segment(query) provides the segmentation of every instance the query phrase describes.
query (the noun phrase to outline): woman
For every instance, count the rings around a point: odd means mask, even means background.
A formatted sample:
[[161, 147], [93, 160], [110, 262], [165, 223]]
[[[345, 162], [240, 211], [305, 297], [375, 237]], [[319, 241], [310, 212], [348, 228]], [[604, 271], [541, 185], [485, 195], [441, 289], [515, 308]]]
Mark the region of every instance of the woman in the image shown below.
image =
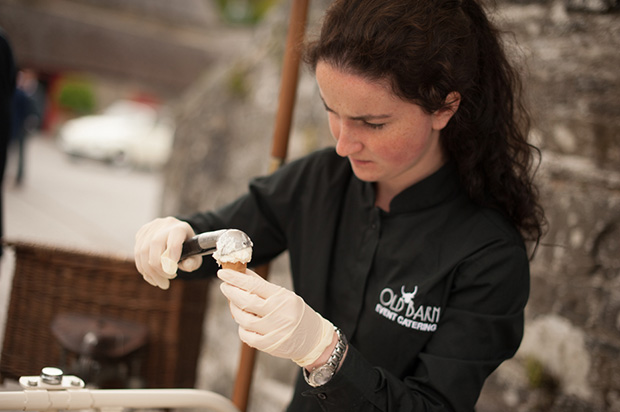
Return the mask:
[[[524, 241], [539, 241], [544, 220], [530, 172], [534, 148], [527, 143], [527, 117], [520, 103], [518, 76], [507, 60], [497, 33], [475, 0], [336, 0], [327, 12], [319, 39], [307, 45], [306, 61], [314, 71], [336, 145], [289, 164], [271, 176], [253, 180], [246, 196], [215, 212], [200, 213], [184, 219], [164, 218], [143, 226], [136, 238], [136, 265], [149, 283], [165, 288], [175, 274], [162, 271], [161, 254], [178, 261], [182, 242], [196, 233], [223, 228], [239, 228], [254, 240], [254, 265], [267, 262], [285, 250], [289, 251], [295, 293], [280, 288], [249, 272], [249, 276], [223, 269], [218, 272], [242, 341], [272, 355], [289, 358], [301, 366], [290, 411], [472, 411], [486, 378], [502, 362], [515, 354], [523, 334], [523, 312], [529, 294], [529, 261]], [[217, 271], [214, 262], [191, 259], [179, 264], [185, 270]]]

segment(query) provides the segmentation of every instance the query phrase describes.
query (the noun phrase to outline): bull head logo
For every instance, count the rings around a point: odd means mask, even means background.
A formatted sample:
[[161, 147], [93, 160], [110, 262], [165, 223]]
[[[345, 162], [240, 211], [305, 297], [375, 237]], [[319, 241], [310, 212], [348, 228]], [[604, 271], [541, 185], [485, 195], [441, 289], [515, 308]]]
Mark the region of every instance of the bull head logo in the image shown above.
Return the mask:
[[402, 299], [406, 304], [410, 304], [413, 303], [413, 300], [418, 290], [418, 288], [416, 285], [413, 291], [414, 292], [406, 292], [405, 289], [405, 285], [401, 286], [401, 291]]

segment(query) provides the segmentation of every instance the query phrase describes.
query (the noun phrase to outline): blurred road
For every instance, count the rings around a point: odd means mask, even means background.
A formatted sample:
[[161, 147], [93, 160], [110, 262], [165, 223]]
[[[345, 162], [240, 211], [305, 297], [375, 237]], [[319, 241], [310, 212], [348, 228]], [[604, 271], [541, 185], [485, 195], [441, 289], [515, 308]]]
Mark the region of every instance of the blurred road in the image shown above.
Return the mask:
[[5, 238], [9, 240], [22, 240], [69, 247], [89, 251], [128, 255], [132, 255], [134, 236], [141, 225], [159, 214], [161, 173], [156, 172], [136, 171], [114, 167], [94, 161], [70, 158], [59, 150], [51, 137], [31, 136], [27, 143], [25, 178], [21, 186], [15, 186], [14, 179], [16, 167], [16, 153], [10, 153], [4, 184], [4, 216]]
[[[72, 159], [60, 151], [51, 137], [31, 136], [27, 142], [26, 165], [24, 180], [21, 186], [15, 186], [15, 176], [17, 168], [15, 152], [10, 151], [4, 182], [4, 239], [26, 241], [46, 245], [67, 247], [76, 250], [132, 257], [134, 236], [140, 226], [158, 215], [161, 183], [161, 173], [143, 172], [117, 168], [101, 163], [84, 159]], [[6, 313], [14, 265], [14, 254], [7, 249], [0, 263], [0, 342], [2, 342]], [[6, 381], [0, 390], [16, 390], [16, 383]]]

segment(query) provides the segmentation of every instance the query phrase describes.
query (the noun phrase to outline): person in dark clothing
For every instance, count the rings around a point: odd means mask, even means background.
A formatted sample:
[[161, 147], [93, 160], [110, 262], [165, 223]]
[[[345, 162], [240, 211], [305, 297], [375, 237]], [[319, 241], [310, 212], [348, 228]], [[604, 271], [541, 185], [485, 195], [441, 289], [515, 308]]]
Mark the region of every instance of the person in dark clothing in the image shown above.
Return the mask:
[[[12, 101], [16, 85], [16, 69], [12, 50], [9, 42], [3, 30], [0, 28], [0, 238], [3, 238], [3, 191], [4, 173], [6, 168], [7, 152], [10, 141], [12, 129]], [[2, 248], [0, 244], [0, 256], [2, 256]]]
[[313, 68], [336, 145], [292, 162], [271, 175], [252, 180], [247, 194], [219, 210], [182, 217], [159, 218], [143, 226], [136, 235], [135, 257], [138, 270], [149, 284], [167, 289], [178, 268], [162, 264], [162, 258], [179, 261], [182, 242], [200, 232], [233, 227], [248, 233], [254, 244], [252, 264], [264, 264], [286, 250], [290, 257], [294, 292], [272, 284], [249, 269], [245, 274], [217, 267], [215, 260], [195, 257], [177, 263], [179, 269], [197, 274], [217, 274], [244, 343], [272, 355], [293, 360], [301, 367], [289, 411], [473, 411], [486, 377], [518, 349], [523, 333], [524, 311], [529, 296], [529, 241], [535, 247], [543, 233], [544, 217], [533, 178], [536, 149], [527, 142], [528, 116], [521, 102], [519, 75], [507, 59], [499, 35], [476, 0], [335, 0], [327, 11], [319, 38], [306, 46], [305, 61]]
[[16, 145], [17, 155], [17, 172], [15, 178], [15, 184], [18, 186], [22, 184], [25, 176], [26, 146], [26, 141], [30, 135], [38, 126], [40, 116], [37, 110], [34, 97], [30, 95], [28, 88], [32, 88], [31, 84], [36, 84], [37, 80], [33, 80], [31, 74], [27, 71], [18, 71], [17, 78], [17, 85], [13, 96], [12, 107], [12, 143]]

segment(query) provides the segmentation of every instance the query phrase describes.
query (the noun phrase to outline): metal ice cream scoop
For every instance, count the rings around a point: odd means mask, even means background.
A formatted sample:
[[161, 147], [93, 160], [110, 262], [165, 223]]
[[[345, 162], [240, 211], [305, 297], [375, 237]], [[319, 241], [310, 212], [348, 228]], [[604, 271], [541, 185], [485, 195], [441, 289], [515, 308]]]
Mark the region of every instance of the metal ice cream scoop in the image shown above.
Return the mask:
[[220, 254], [226, 255], [254, 246], [248, 235], [242, 231], [237, 229], [223, 229], [215, 231], [201, 233], [189, 239], [183, 243], [182, 252], [180, 260], [196, 255], [204, 255], [213, 254], [217, 249], [219, 240]]

